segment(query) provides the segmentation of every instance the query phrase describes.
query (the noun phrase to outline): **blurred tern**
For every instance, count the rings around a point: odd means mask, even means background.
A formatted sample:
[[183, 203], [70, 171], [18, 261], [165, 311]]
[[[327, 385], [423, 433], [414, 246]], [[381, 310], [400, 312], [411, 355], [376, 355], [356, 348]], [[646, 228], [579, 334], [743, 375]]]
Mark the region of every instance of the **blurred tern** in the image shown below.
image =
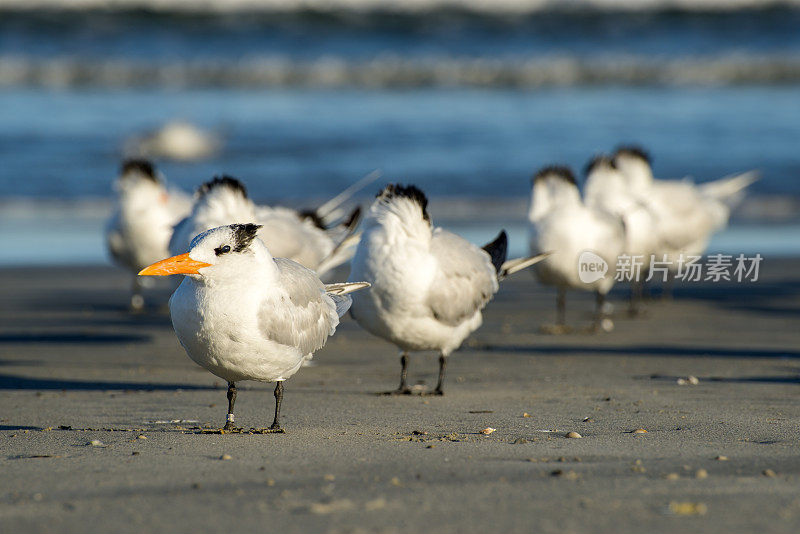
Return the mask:
[[544, 255], [505, 262], [508, 240], [504, 231], [491, 243], [480, 249], [457, 235], [433, 226], [427, 210], [427, 198], [417, 187], [391, 184], [387, 186], [373, 203], [365, 220], [363, 234], [352, 262], [350, 280], [363, 280], [372, 284], [371, 291], [355, 294], [351, 314], [361, 326], [371, 333], [395, 344], [401, 349], [401, 380], [399, 388], [391, 393], [408, 394], [412, 391], [406, 385], [408, 351], [439, 351], [439, 378], [434, 394], [443, 395], [443, 382], [447, 357], [462, 344], [465, 338], [482, 324], [481, 311], [497, 291], [499, 279], [542, 260]]
[[653, 209], [644, 202], [638, 199], [631, 190], [625, 177], [617, 168], [613, 160], [607, 156], [601, 155], [592, 159], [587, 166], [584, 193], [586, 207], [605, 211], [623, 220], [625, 231], [625, 240], [624, 253], [640, 261], [638, 279], [632, 280], [630, 313], [637, 313], [644, 280], [643, 276], [649, 268], [651, 256], [656, 253], [658, 245], [658, 218]]
[[117, 199], [115, 210], [106, 227], [106, 243], [109, 253], [116, 263], [129, 270], [134, 274], [130, 305], [133, 310], [143, 309], [144, 301], [141, 291], [142, 287], [136, 273], [145, 266], [168, 254], [168, 247], [173, 225], [191, 210], [191, 200], [179, 191], [168, 191], [161, 176], [149, 161], [136, 159], [123, 162], [120, 174], [115, 184]]
[[274, 421], [266, 432], [283, 432], [279, 421], [284, 381], [296, 373], [303, 363], [333, 335], [341, 317], [352, 304], [348, 293], [370, 286], [364, 283], [323, 284], [314, 272], [291, 260], [273, 257], [268, 249], [257, 237], [258, 226], [254, 224], [232, 224], [205, 231], [193, 239], [189, 252], [157, 262], [141, 271], [140, 275], [161, 275], [184, 274], [184, 279], [168, 302], [175, 334], [191, 359], [212, 373], [228, 382], [228, 409], [225, 430], [234, 430], [234, 407], [237, 381], [252, 380], [277, 383], [274, 392], [276, 401]]
[[126, 152], [149, 157], [170, 159], [178, 161], [196, 161], [209, 158], [218, 153], [222, 145], [222, 141], [220, 137], [212, 132], [206, 131], [195, 125], [185, 121], [176, 120], [168, 122], [158, 129], [143, 136], [129, 139], [126, 143]]
[[556, 334], [568, 332], [565, 319], [567, 288], [594, 292], [596, 296], [595, 330], [611, 330], [614, 324], [606, 317], [605, 304], [606, 295], [614, 285], [614, 275], [618, 256], [625, 250], [625, 235], [623, 222], [617, 217], [603, 210], [585, 205], [581, 198], [573, 173], [568, 167], [550, 166], [540, 170], [534, 177], [529, 215], [530, 252], [535, 254], [545, 250], [553, 250], [552, 255], [536, 267], [536, 275], [543, 284], [555, 286], [557, 290], [557, 313], [555, 325], [542, 326], [544, 331]]
[[[289, 208], [273, 207], [258, 207], [249, 198], [245, 186], [235, 178], [225, 176], [214, 179], [202, 185], [198, 190], [192, 213], [176, 225], [169, 247], [170, 253], [176, 255], [187, 251], [192, 238], [205, 230], [227, 224], [257, 222], [261, 225], [258, 233], [259, 237], [277, 257], [285, 257], [316, 271], [321, 275], [333, 268], [349, 260], [352, 255], [352, 248], [348, 251], [349, 243], [334, 241], [325, 228], [320, 228], [311, 218]], [[357, 207], [347, 224], [346, 237], [353, 232], [358, 221], [360, 211]]]
[[680, 264], [680, 256], [700, 256], [705, 252], [712, 235], [727, 225], [731, 209], [742, 197], [746, 188], [759, 179], [759, 172], [751, 171], [698, 185], [689, 180], [654, 180], [649, 155], [639, 147], [621, 147], [615, 153], [614, 162], [627, 181], [627, 189], [654, 213], [658, 221], [658, 242], [655, 250], [658, 260], [666, 261], [670, 271], [676, 271]]

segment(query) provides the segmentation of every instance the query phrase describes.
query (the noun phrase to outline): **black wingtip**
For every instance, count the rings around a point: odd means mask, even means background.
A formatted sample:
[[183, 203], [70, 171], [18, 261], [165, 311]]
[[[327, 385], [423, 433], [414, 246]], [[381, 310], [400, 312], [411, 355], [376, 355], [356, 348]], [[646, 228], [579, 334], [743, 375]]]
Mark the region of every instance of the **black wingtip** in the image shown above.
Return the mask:
[[351, 213], [349, 217], [342, 223], [347, 229], [351, 231], [357, 227], [361, 219], [362, 215], [362, 211], [360, 206], [357, 206]]
[[301, 219], [310, 221], [318, 228], [324, 230], [326, 229], [323, 219], [319, 215], [316, 210], [307, 209], [299, 211]]
[[246, 187], [244, 185], [241, 181], [228, 175], [224, 175], [220, 176], [216, 176], [211, 180], [203, 184], [198, 188], [197, 193], [199, 197], [203, 197], [213, 190], [221, 187], [225, 187], [240, 193], [245, 198], [249, 198]]
[[492, 263], [495, 269], [496, 273], [500, 274], [503, 263], [505, 263], [507, 257], [508, 239], [505, 230], [501, 230], [497, 237], [491, 242], [481, 248], [490, 255]]

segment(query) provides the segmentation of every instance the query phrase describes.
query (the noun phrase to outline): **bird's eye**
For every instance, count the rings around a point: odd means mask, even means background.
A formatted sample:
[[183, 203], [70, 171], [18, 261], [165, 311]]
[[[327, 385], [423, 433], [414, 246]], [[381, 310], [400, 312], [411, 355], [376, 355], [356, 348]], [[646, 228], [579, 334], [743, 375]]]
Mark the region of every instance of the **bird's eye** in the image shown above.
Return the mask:
[[222, 254], [228, 253], [231, 251], [231, 247], [228, 245], [223, 245], [223, 246], [216, 248], [215, 251], [216, 255], [218, 256]]

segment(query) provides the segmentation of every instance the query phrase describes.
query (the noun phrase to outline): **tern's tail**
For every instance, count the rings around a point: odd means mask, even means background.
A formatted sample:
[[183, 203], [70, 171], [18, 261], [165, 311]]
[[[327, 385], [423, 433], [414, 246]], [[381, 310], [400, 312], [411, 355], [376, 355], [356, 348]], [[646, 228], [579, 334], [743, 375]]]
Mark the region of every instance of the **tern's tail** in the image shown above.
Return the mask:
[[500, 270], [498, 272], [498, 280], [502, 280], [504, 278], [521, 270], [531, 266], [541, 261], [553, 253], [554, 252], [546, 252], [535, 256], [534, 256], [509, 260], [503, 263]]
[[750, 185], [761, 178], [759, 171], [749, 171], [740, 174], [727, 177], [703, 184], [699, 186], [704, 195], [724, 203], [730, 206], [736, 203], [741, 197], [742, 192]]
[[370, 287], [370, 284], [366, 282], [354, 282], [352, 283], [337, 283], [325, 285], [325, 291], [333, 300], [336, 306], [336, 311], [338, 316], [341, 317], [348, 311], [352, 303], [352, 299], [348, 294], [358, 290]]

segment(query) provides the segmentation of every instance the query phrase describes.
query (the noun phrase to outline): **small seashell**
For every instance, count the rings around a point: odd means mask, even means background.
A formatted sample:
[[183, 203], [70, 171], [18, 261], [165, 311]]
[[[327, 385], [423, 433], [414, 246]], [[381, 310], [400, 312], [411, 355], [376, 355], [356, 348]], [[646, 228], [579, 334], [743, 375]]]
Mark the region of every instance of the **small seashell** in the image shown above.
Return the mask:
[[682, 502], [673, 502], [675, 501], [669, 503], [669, 511], [676, 515], [688, 516], [691, 515], [705, 515], [707, 512], [707, 507], [704, 503]]
[[698, 385], [700, 381], [699, 380], [698, 378], [692, 375], [689, 375], [687, 378], [688, 383], [692, 385]]
[[708, 473], [706, 469], [698, 469], [695, 473], [695, 478], [700, 479], [704, 479], [708, 477]]
[[232, 460], [232, 456], [226, 453], [221, 455], [220, 460]]
[[729, 457], [723, 455], [719, 455], [715, 457], [715, 460], [720, 461], [728, 461]]
[[762, 471], [762, 474], [767, 477], [775, 477], [778, 475], [777, 474], [774, 470], [770, 469], [765, 469], [766, 470]]
[[678, 480], [680, 477], [678, 473], [670, 473], [665, 476], [666, 481], [667, 480]]
[[648, 431], [642, 428], [638, 428], [631, 432], [634, 434], [641, 434], [648, 433]]
[[488, 427], [480, 431], [482, 434], [487, 435], [488, 435], [496, 431], [496, 429], [491, 427]]
[[136, 437], [138, 438], [136, 439], [144, 440], [149, 439], [144, 435], [140, 435]]
[[89, 446], [98, 447], [103, 447], [105, 446], [103, 442], [99, 440], [91, 440], [88, 444]]
[[571, 431], [566, 434], [565, 435], [566, 438], [573, 438], [577, 439], [578, 438], [582, 438], [582, 435], [577, 432], [573, 431]]
[[531, 417], [529, 413], [525, 412], [522, 415], [523, 418], [529, 418]]

